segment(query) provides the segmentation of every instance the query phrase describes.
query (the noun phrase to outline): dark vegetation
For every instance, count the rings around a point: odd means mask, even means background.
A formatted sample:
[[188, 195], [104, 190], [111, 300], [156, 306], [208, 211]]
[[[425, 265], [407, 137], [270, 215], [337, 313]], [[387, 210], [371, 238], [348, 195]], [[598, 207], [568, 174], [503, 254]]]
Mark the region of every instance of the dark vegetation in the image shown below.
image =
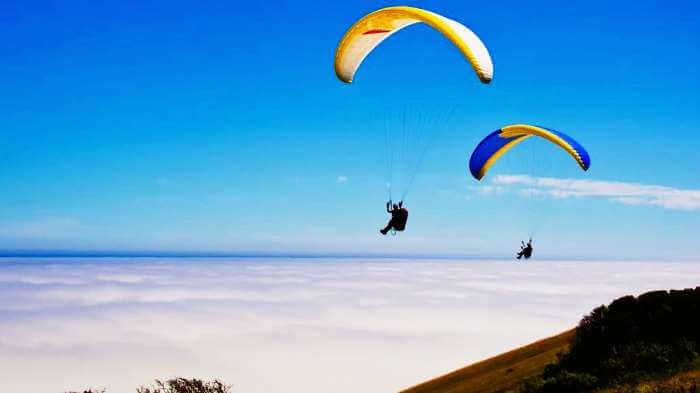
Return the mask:
[[[608, 387], [627, 386], [631, 389], [637, 384], [651, 377], [659, 378], [696, 367], [700, 364], [698, 357], [698, 344], [700, 340], [700, 287], [693, 289], [648, 292], [638, 297], [626, 296], [613, 301], [609, 306], [600, 306], [580, 321], [568, 352], [559, 355], [558, 361], [547, 366], [541, 375], [527, 380], [520, 388], [520, 393], [542, 393], [581, 392]], [[696, 382], [692, 381], [684, 386], [660, 385], [647, 391], [651, 393], [677, 393], [697, 392]], [[637, 390], [613, 390], [606, 390], [625, 392]]]
[[597, 390], [596, 393], [699, 393], [698, 384], [700, 384], [700, 373], [696, 371], [687, 372], [668, 378], [657, 380], [652, 379], [638, 383], [612, 387], [607, 389]]
[[[155, 380], [154, 384], [150, 386], [141, 386], [136, 389], [136, 393], [231, 393], [231, 386], [225, 384], [218, 380], [208, 381], [204, 381], [196, 379], [176, 378], [165, 381]], [[90, 389], [77, 392], [65, 392], [68, 393], [105, 393], [105, 389], [99, 390]]]

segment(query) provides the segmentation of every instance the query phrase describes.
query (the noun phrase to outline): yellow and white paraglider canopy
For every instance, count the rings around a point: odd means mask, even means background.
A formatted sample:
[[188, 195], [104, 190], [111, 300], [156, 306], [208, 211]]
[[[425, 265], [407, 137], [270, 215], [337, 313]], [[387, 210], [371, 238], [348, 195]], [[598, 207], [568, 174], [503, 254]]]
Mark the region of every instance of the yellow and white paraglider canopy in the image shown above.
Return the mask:
[[363, 17], [350, 28], [343, 37], [336, 51], [335, 60], [335, 72], [340, 80], [347, 83], [351, 83], [358, 68], [368, 54], [378, 45], [387, 38], [403, 28], [413, 24], [422, 22], [429, 25], [443, 34], [462, 52], [472, 66], [483, 83], [488, 83], [492, 80], [493, 72], [493, 64], [488, 51], [483, 43], [476, 34], [460, 23], [435, 13], [418, 8], [403, 6], [382, 8]]

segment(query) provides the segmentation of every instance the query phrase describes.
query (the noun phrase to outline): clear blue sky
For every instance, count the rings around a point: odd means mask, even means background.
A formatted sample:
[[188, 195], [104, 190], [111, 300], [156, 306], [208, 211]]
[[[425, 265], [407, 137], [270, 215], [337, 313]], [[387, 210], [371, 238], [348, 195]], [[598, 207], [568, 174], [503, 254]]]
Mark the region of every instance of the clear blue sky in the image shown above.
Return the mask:
[[[351, 86], [337, 81], [332, 65], [335, 48], [344, 31], [366, 12], [395, 3], [366, 1], [349, 3], [306, 1], [248, 2], [109, 1], [7, 2], [0, 4], [0, 135], [0, 249], [198, 250], [272, 252], [395, 253], [508, 255], [533, 228], [522, 212], [542, 218], [536, 233], [538, 251], [547, 256], [636, 257], [647, 251], [654, 257], [691, 257], [698, 252], [700, 168], [698, 160], [700, 89], [700, 7], [697, 2], [679, 1], [504, 2], [425, 1], [412, 4], [441, 13], [467, 25], [481, 37], [492, 54], [496, 71], [491, 85], [481, 85], [459, 52], [445, 39], [425, 25], [411, 26], [388, 40], [367, 58]], [[646, 188], [642, 198], [614, 194], [601, 196], [527, 199], [509, 186], [506, 191], [486, 180], [496, 191], [487, 192], [468, 176], [467, 159], [480, 137], [501, 126], [519, 122], [539, 124], [572, 134], [591, 152], [592, 169], [584, 175], [563, 155], [550, 173], [526, 172], [517, 167], [494, 167], [494, 173], [580, 178], [606, 182], [634, 183], [621, 187], [663, 186], [671, 189]], [[386, 147], [376, 119], [407, 106], [432, 117], [452, 108], [456, 111], [428, 152], [407, 201], [411, 214], [407, 231], [389, 240], [376, 232], [385, 222]], [[659, 192], [682, 202], [652, 202]]]

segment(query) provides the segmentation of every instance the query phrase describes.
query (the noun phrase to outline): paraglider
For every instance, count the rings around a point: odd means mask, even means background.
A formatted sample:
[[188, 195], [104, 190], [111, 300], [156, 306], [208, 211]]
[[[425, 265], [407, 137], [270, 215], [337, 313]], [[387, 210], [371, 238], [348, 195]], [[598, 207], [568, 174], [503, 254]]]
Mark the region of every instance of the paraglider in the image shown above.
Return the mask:
[[[503, 127], [487, 135], [477, 146], [470, 156], [469, 169], [474, 178], [481, 180], [498, 159], [521, 142], [531, 137], [536, 136], [551, 142], [564, 150], [572, 157], [582, 170], [587, 171], [590, 167], [590, 156], [583, 146], [567, 134], [548, 128], [522, 124], [516, 124]], [[520, 250], [516, 256], [517, 260], [523, 257], [528, 260], [532, 255], [533, 250], [531, 237], [526, 245], [522, 240]]]
[[577, 142], [569, 136], [563, 133], [547, 128], [529, 125], [518, 124], [503, 127], [493, 132], [487, 136], [480, 142], [472, 153], [469, 163], [469, 168], [472, 176], [480, 181], [492, 165], [504, 154], [509, 150], [524, 140], [533, 136], [539, 136], [559, 146], [572, 156], [581, 168], [586, 172], [590, 166], [590, 158], [588, 152]]
[[525, 259], [529, 259], [531, 257], [533, 249], [532, 244], [532, 239], [529, 239], [528, 243], [526, 245], [522, 240], [521, 243], [521, 247], [520, 251], [516, 254], [516, 257], [519, 261], [524, 255]]
[[[482, 83], [489, 84], [493, 77], [493, 64], [490, 54], [480, 38], [467, 27], [456, 21], [433, 12], [418, 8], [403, 6], [396, 6], [379, 9], [362, 17], [349, 28], [340, 41], [336, 50], [334, 64], [335, 73], [339, 80], [346, 83], [352, 83], [356, 73], [366, 57], [383, 41], [403, 28], [418, 23], [424, 23], [435, 29], [452, 42], [464, 56]], [[400, 122], [385, 121], [385, 139], [387, 147], [387, 188], [390, 200], [387, 206], [387, 212], [393, 215], [385, 229], [379, 230], [383, 235], [391, 231], [404, 231], [409, 212], [403, 207], [403, 201], [412, 185], [425, 153], [440, 124], [447, 121], [451, 115], [445, 116], [424, 116], [420, 114], [407, 113], [404, 109]], [[409, 172], [395, 177], [405, 179], [401, 193], [401, 202], [397, 205], [391, 205], [394, 170]], [[392, 128], [398, 127], [402, 124], [399, 135], [390, 135]], [[421, 135], [420, 129], [429, 127], [428, 135]], [[411, 139], [415, 139], [415, 145], [423, 144], [409, 149]], [[401, 151], [396, 154], [393, 150], [393, 142]], [[413, 118], [417, 124], [416, 128], [409, 124]], [[404, 162], [395, 162], [395, 157]]]
[[465, 26], [455, 21], [433, 12], [413, 7], [397, 6], [377, 10], [363, 17], [350, 27], [341, 40], [336, 51], [335, 60], [335, 73], [342, 82], [351, 83], [356, 72], [367, 55], [384, 40], [405, 27], [422, 22], [428, 24], [448, 38], [465, 56], [483, 83], [489, 83], [493, 76], [493, 64], [489, 53], [480, 38]]
[[385, 235], [391, 230], [395, 232], [398, 231], [404, 231], [408, 217], [408, 211], [403, 205], [403, 201], [401, 201], [397, 204], [392, 204], [391, 200], [386, 203], [387, 212], [391, 214], [391, 218], [386, 227], [380, 230], [381, 235]]

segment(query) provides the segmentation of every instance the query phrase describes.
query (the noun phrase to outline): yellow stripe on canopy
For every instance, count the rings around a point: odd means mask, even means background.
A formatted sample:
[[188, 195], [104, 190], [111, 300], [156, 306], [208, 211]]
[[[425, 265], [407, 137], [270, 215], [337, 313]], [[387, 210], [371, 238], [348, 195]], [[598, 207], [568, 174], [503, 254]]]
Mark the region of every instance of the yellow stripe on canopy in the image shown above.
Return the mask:
[[547, 130], [539, 127], [521, 124], [507, 126], [502, 128], [501, 136], [505, 138], [510, 138], [522, 135], [534, 135], [542, 137], [558, 145], [567, 151], [577, 162], [583, 170], [587, 170], [586, 164], [584, 162], [578, 151], [575, 150], [573, 146], [564, 140], [562, 138]]

